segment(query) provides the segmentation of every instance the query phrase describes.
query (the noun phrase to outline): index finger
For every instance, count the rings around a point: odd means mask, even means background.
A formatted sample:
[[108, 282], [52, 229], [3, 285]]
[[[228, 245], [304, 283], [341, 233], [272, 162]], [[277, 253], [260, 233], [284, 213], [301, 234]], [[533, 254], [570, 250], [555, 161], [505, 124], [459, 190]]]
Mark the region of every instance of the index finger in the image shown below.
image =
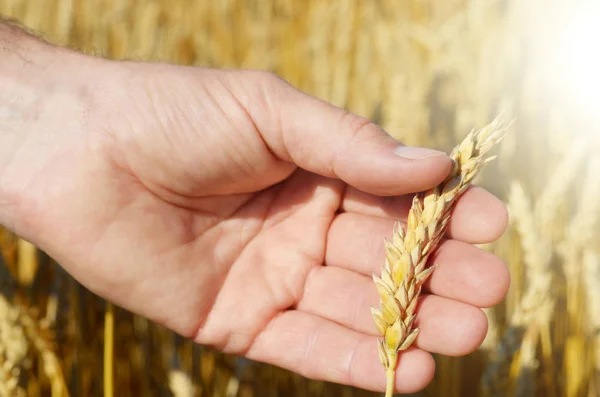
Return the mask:
[[[502, 201], [481, 187], [473, 186], [466, 191], [457, 201], [450, 220], [447, 233], [448, 237], [466, 242], [475, 244], [491, 242], [499, 238], [507, 228], [508, 222], [508, 213]], [[369, 194], [349, 186], [341, 204], [341, 211], [405, 221], [412, 202], [413, 195], [383, 197]]]

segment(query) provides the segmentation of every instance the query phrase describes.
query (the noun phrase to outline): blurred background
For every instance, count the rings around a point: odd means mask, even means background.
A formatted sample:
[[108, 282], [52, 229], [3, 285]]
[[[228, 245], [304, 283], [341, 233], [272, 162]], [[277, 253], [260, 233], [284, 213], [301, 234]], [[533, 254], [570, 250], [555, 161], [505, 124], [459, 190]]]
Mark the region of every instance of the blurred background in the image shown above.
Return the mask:
[[[418, 396], [600, 396], [600, 155], [600, 1], [568, 0], [77, 0], [0, 0], [0, 13], [18, 20], [50, 41], [103, 57], [218, 67], [263, 69], [275, 72], [299, 88], [373, 120], [406, 143], [448, 150], [474, 127], [482, 127], [499, 114], [516, 121], [498, 151], [499, 158], [487, 168], [478, 182], [503, 198], [511, 211], [510, 229], [499, 242], [483, 247], [499, 254], [512, 270], [513, 284], [506, 302], [487, 312], [490, 324], [488, 337], [478, 352], [463, 358], [436, 357], [438, 367], [435, 381]], [[276, 368], [223, 355], [190, 343], [140, 317], [110, 306], [80, 286], [45, 255], [30, 244], [0, 229], [0, 396], [113, 396], [103, 385], [104, 372], [114, 373], [114, 396], [349, 396], [374, 396], [363, 391], [305, 379]]]

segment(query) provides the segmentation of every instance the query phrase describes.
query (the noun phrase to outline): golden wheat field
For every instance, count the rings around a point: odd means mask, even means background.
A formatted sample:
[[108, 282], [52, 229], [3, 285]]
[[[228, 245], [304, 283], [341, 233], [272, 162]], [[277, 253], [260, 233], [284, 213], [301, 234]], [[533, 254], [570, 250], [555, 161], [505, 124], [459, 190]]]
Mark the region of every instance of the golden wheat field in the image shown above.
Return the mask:
[[[510, 228], [499, 242], [483, 247], [497, 253], [511, 269], [512, 287], [504, 303], [487, 311], [490, 326], [487, 338], [479, 350], [464, 358], [438, 357], [435, 381], [417, 396], [522, 396], [575, 397], [600, 396], [600, 67], [600, 1], [572, 0], [67, 0], [0, 0], [0, 14], [16, 19], [51, 42], [114, 59], [130, 59], [227, 68], [249, 68], [273, 71], [303, 90], [373, 120], [405, 143], [449, 150], [473, 128], [483, 126], [500, 114], [515, 121], [496, 153], [498, 157], [476, 181], [504, 199], [510, 211]], [[225, 355], [194, 344], [142, 318], [112, 306], [85, 290], [48, 257], [29, 243], [0, 229], [0, 394], [10, 396], [219, 396], [370, 396], [375, 394], [342, 386], [307, 380], [284, 370]], [[106, 387], [106, 373], [113, 374], [112, 387]]]

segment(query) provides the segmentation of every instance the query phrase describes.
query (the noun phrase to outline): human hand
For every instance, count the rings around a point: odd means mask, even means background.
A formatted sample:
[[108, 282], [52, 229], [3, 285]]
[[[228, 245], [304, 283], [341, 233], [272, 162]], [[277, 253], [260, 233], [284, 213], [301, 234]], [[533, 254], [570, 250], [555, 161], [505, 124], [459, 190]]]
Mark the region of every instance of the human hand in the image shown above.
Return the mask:
[[[412, 193], [435, 186], [449, 173], [450, 159], [439, 152], [403, 147], [372, 123], [300, 92], [268, 73], [214, 70], [153, 64], [111, 62], [53, 49], [42, 71], [39, 56], [23, 67], [15, 81], [0, 80], [7, 87], [0, 96], [0, 136], [12, 136], [0, 162], [0, 190], [11, 213], [0, 209], [0, 221], [44, 249], [81, 283], [96, 293], [200, 343], [234, 354], [288, 368], [306, 376], [374, 390], [383, 390], [385, 377], [376, 352], [376, 333], [368, 307], [379, 302], [370, 274], [378, 272], [384, 258], [383, 238], [391, 235], [394, 221], [407, 215]], [[412, 392], [425, 387], [435, 373], [431, 352], [449, 355], [465, 355], [478, 347], [487, 332], [487, 321], [480, 308], [497, 304], [507, 292], [510, 276], [501, 260], [471, 245], [499, 238], [507, 223], [503, 204], [481, 188], [472, 188], [457, 202], [447, 238], [430, 261], [438, 264], [418, 309], [417, 325], [422, 329], [414, 347], [401, 355], [397, 372], [397, 391]], [[22, 107], [17, 118], [2, 116], [7, 103]], [[18, 105], [6, 99], [9, 92], [17, 92]]]

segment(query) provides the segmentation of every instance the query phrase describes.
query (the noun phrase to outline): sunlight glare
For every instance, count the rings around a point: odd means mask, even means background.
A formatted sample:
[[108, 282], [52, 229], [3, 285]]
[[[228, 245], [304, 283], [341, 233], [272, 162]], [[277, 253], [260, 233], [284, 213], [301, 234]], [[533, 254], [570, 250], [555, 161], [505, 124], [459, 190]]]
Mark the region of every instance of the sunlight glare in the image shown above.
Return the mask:
[[560, 67], [560, 73], [564, 79], [563, 83], [566, 87], [574, 105], [586, 111], [600, 112], [600, 7], [595, 7], [579, 14], [560, 37], [556, 53]]

